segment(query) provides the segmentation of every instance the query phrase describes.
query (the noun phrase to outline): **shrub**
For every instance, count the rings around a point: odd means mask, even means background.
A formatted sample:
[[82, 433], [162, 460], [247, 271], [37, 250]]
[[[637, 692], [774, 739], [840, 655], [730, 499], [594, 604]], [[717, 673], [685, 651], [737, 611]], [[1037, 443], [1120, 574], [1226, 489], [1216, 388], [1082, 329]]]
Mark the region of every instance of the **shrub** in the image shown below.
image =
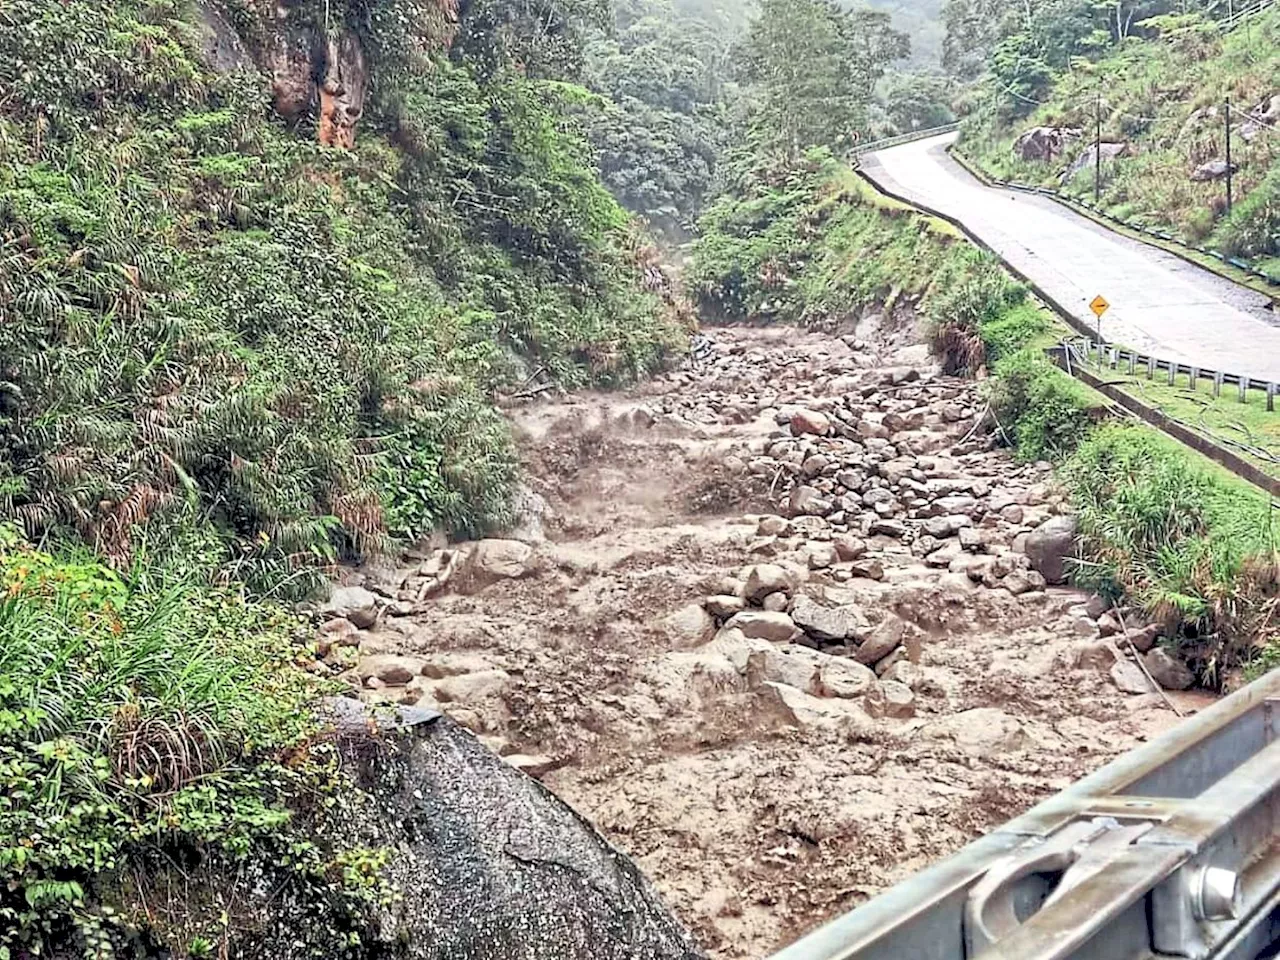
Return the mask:
[[989, 395], [993, 411], [1020, 458], [1025, 460], [1058, 459], [1072, 451], [1091, 428], [1096, 402], [1088, 390], [1060, 370], [1035, 349], [1029, 349], [1005, 356], [995, 364]]
[[1109, 584], [1112, 592], [1127, 595], [1154, 615], [1184, 624], [1184, 655], [1199, 667], [1202, 677], [1210, 684], [1268, 639], [1264, 632], [1278, 633], [1272, 618], [1277, 596], [1280, 534], [1268, 496], [1187, 451], [1175, 442], [1142, 427], [1114, 424], [1099, 428], [1083, 441], [1063, 469], [1079, 514], [1090, 563], [1084, 574], [1091, 584]]
[[1280, 166], [1275, 166], [1259, 184], [1233, 206], [1232, 212], [1219, 226], [1214, 236], [1215, 244], [1228, 253], [1241, 257], [1258, 258], [1280, 255]]
[[[246, 885], [265, 879], [302, 886], [331, 912], [327, 929], [335, 938], [354, 928], [365, 906], [386, 891], [341, 887], [331, 896], [320, 879], [338, 859], [358, 853], [321, 840], [313, 819], [341, 802], [332, 749], [320, 740], [314, 702], [322, 687], [294, 665], [300, 624], [277, 608], [246, 603], [234, 593], [206, 588], [193, 568], [150, 565], [125, 576], [82, 554], [53, 555], [31, 548], [10, 527], [0, 527], [0, 788], [0, 954], [44, 953], [41, 947], [78, 938], [87, 950], [111, 943], [117, 914], [102, 906], [97, 894], [126, 877], [148, 875], [152, 858], [195, 865], [221, 862]], [[237, 899], [226, 890], [216, 905], [184, 904], [181, 922], [204, 934], [218, 927], [220, 910]]]

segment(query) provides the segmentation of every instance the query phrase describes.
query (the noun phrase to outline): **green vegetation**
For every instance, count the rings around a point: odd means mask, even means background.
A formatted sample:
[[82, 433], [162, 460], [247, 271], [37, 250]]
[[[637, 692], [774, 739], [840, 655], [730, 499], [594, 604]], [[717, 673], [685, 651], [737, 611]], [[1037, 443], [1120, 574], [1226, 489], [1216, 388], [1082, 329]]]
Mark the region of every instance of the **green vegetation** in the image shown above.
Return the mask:
[[1097, 429], [1080, 445], [1063, 470], [1079, 512], [1089, 560], [1076, 575], [1079, 582], [1115, 596], [1126, 595], [1150, 613], [1182, 626], [1182, 652], [1209, 685], [1221, 680], [1223, 672], [1254, 655], [1255, 650], [1280, 644], [1280, 632], [1274, 622], [1280, 578], [1280, 527], [1269, 497], [1171, 440], [1144, 427], [1113, 424]]
[[[353, 150], [323, 149], [274, 120], [256, 69], [216, 72], [205, 65], [185, 5], [174, 0], [136, 0], [108, 5], [11, 0], [0, 13], [0, 390], [0, 517], [18, 521], [32, 538], [79, 536], [117, 564], [126, 564], [143, 529], [156, 550], [193, 528], [213, 530], [224, 548], [221, 564], [258, 591], [297, 595], [314, 586], [306, 571], [339, 555], [374, 552], [390, 534], [411, 538], [439, 525], [469, 535], [500, 521], [515, 469], [505, 427], [489, 401], [494, 389], [541, 374], [571, 385], [618, 382], [652, 369], [678, 334], [656, 297], [640, 290], [640, 256], [623, 212], [596, 179], [589, 150], [568, 115], [583, 92], [559, 81], [533, 79], [507, 68], [485, 44], [485, 5], [463, 22], [459, 44], [473, 53], [451, 59], [412, 0], [382, 0], [372, 20], [360, 3], [345, 11], [346, 27], [368, 47], [374, 95]], [[548, 72], [567, 57], [564, 37], [521, 52]], [[345, 5], [314, 2], [293, 10], [291, 24], [311, 15], [341, 24]], [[261, 25], [253, 7], [232, 7], [240, 21]]]
[[[378, 872], [387, 853], [355, 845], [351, 811], [362, 803], [316, 713], [323, 687], [294, 663], [306, 654], [303, 625], [271, 603], [310, 594], [335, 558], [365, 556], [438, 528], [473, 536], [505, 520], [517, 465], [495, 397], [529, 383], [616, 384], [655, 369], [685, 333], [628, 216], [600, 182], [583, 130], [582, 39], [600, 4], [473, 2], [454, 23], [452, 5], [426, 0], [303, 0], [289, 4], [287, 26], [259, 0], [196, 5], [183, 0], [10, 0], [0, 5], [0, 630], [0, 956], [213, 956], [370, 956], [369, 913], [393, 895]], [[366, 99], [335, 111], [315, 78], [338, 62]]]
[[[394, 892], [363, 870], [382, 855], [356, 847], [323, 825], [349, 802], [333, 745], [322, 736], [313, 705], [322, 688], [293, 665], [301, 624], [280, 611], [204, 585], [188, 565], [142, 564], [122, 575], [84, 553], [54, 556], [30, 547], [9, 526], [0, 529], [0, 799], [0, 957], [44, 956], [52, 945], [77, 942], [88, 957], [110, 958], [127, 942], [170, 944], [182, 953], [200, 938], [219, 944], [232, 929], [247, 946], [269, 932], [260, 885], [280, 891], [279, 904], [307, 904], [300, 914], [282, 906], [274, 922], [303, 924], [291, 932], [308, 956], [340, 956], [357, 943], [365, 910]], [[163, 886], [171, 864], [185, 865], [185, 893], [176, 899]], [[187, 545], [211, 559], [219, 548], [212, 541]], [[205, 887], [221, 877], [216, 895]]]
[[[963, 150], [991, 175], [1060, 188], [1070, 196], [1093, 197], [1092, 165], [1068, 166], [1092, 146], [1096, 111], [1101, 107], [1102, 141], [1127, 144], [1124, 155], [1104, 163], [1102, 206], [1110, 214], [1232, 255], [1259, 261], [1268, 270], [1280, 254], [1280, 113], [1273, 109], [1280, 69], [1280, 10], [1271, 8], [1224, 32], [1203, 13], [1169, 14], [1158, 6], [1138, 9], [1123, 36], [1081, 34], [1065, 28], [1067, 14], [1037, 13], [1028, 29], [1010, 9], [987, 64], [991, 74], [968, 96], [962, 132]], [[1012, 145], [1018, 134], [1036, 125], [1078, 130], [1082, 135], [1051, 160], [1027, 160], [1015, 155]], [[1228, 217], [1222, 179], [1191, 180], [1192, 174], [1205, 163], [1225, 160], [1225, 99], [1232, 104], [1232, 162], [1238, 166], [1233, 185], [1236, 203]], [[1036, 33], [1062, 28], [1056, 44]]]

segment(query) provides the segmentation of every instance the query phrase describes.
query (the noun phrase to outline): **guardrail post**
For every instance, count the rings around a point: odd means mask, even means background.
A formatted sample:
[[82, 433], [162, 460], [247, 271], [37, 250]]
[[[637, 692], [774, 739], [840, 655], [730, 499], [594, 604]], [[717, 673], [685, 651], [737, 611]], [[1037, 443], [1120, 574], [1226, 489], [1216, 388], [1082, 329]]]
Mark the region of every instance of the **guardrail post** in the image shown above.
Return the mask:
[[1239, 403], [1243, 404], [1247, 402], [1247, 393], [1250, 383], [1250, 377], [1242, 375], [1239, 379]]
[[1221, 390], [1223, 383], [1223, 374], [1220, 372], [1215, 372], [1213, 382], [1213, 395], [1215, 398], [1219, 398], [1221, 394]]
[[1168, 364], [1168, 386], [1174, 386], [1178, 367], [1178, 363], [1170, 361]]
[[1135, 374], [1135, 367], [1137, 358], [1134, 352], [1130, 351], [1128, 357], [1128, 372], [1131, 376]]
[[1275, 404], [1275, 397], [1277, 389], [1277, 385], [1273, 382], [1269, 382], [1266, 387], [1266, 410], [1273, 413]]
[[1157, 359], [1153, 356], [1149, 356], [1147, 359], [1147, 380], [1153, 380], [1154, 378], [1157, 367]]
[[1111, 369], [1116, 369], [1118, 365], [1118, 350], [1112, 346], [1109, 351], [1109, 360], [1108, 364]]
[[1192, 366], [1190, 370], [1189, 379], [1189, 386], [1192, 391], [1195, 391], [1197, 387], [1197, 383], [1200, 371], [1198, 367]]

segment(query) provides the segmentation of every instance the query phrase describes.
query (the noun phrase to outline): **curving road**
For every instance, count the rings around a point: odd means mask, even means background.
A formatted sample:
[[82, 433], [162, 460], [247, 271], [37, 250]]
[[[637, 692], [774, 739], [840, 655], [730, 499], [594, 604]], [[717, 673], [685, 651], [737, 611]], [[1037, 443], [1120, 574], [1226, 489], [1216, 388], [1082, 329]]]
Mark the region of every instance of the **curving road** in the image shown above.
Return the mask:
[[1087, 304], [1100, 293], [1112, 304], [1102, 321], [1103, 337], [1163, 358], [1280, 383], [1280, 317], [1269, 308], [1267, 298], [1156, 248], [1117, 234], [1045, 197], [982, 185], [944, 151], [956, 134], [946, 134], [862, 156], [860, 168], [885, 190], [956, 219], [1093, 330], [1096, 321]]

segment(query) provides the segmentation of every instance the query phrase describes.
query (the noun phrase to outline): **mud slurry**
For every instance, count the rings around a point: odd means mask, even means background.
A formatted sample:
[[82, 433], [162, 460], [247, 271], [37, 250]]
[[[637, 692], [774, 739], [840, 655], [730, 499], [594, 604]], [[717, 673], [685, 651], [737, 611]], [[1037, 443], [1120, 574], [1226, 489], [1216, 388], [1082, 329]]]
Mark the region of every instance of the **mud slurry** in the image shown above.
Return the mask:
[[[877, 356], [852, 341], [788, 330], [718, 330], [706, 360], [620, 395], [574, 397], [516, 411], [531, 489], [517, 544], [440, 550], [381, 578], [384, 595], [399, 598], [373, 628], [348, 633], [342, 640], [361, 667], [346, 672], [365, 699], [436, 703], [579, 810], [637, 861], [713, 956], [760, 957], [906, 877], [1176, 721], [1157, 694], [1123, 695], [1109, 677], [1119, 653], [1110, 641], [1081, 635], [1082, 595], [1043, 583], [1019, 551], [1028, 532], [1062, 507], [1045, 466], [1017, 465], [974, 425], [983, 409], [977, 384], [937, 376], [913, 347], [900, 356]], [[842, 617], [834, 629], [813, 610]]]

